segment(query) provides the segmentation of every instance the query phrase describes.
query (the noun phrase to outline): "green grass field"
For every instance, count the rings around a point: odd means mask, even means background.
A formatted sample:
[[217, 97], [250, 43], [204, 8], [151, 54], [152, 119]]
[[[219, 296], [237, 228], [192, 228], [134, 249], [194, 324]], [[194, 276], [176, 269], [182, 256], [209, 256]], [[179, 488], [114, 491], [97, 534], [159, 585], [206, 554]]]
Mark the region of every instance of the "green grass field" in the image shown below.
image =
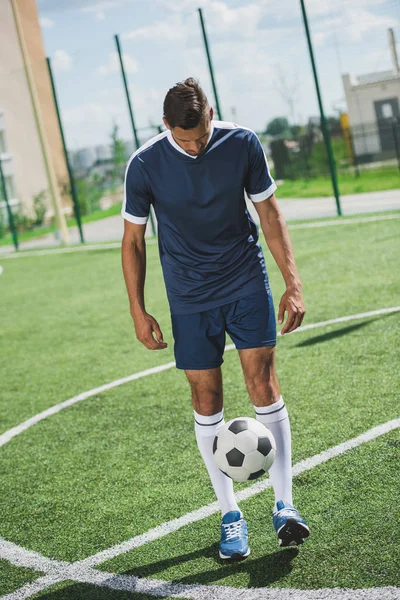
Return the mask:
[[[0, 537], [53, 560], [77, 562], [215, 501], [195, 443], [188, 385], [182, 372], [172, 368], [91, 396], [41, 421], [0, 447]], [[240, 503], [248, 522], [252, 554], [244, 563], [224, 565], [217, 557], [219, 517], [218, 513], [99, 564], [95, 571], [201, 586], [231, 586], [246, 595], [246, 588], [274, 589], [371, 588], [400, 585], [399, 505], [398, 501], [400, 436], [398, 428], [295, 477], [294, 500], [309, 523], [313, 535], [300, 549], [279, 550], [271, 522], [273, 496], [270, 488]], [[160, 352], [147, 351], [135, 338], [122, 277], [119, 251], [111, 249], [0, 260], [4, 271], [0, 278], [0, 377], [1, 383], [0, 434], [60, 402], [114, 380], [173, 360], [171, 325], [156, 244], [149, 245], [146, 291], [147, 310], [160, 322], [169, 349]], [[278, 339], [278, 374], [291, 419], [294, 464], [399, 416], [399, 353], [400, 311], [302, 331]], [[295, 230], [291, 233], [303, 285], [307, 311], [306, 324], [400, 305], [398, 267], [400, 220], [394, 220]], [[155, 595], [111, 589], [119, 584], [109, 579], [102, 586], [69, 578], [37, 593], [11, 596], [68, 600], [148, 600]], [[228, 351], [223, 366], [226, 418], [254, 415], [246, 391], [236, 351]], [[3, 555], [0, 539], [0, 598], [43, 576], [45, 571]], [[280, 273], [266, 249], [266, 257], [276, 308], [284, 288]]]
[[[370, 170], [361, 170], [358, 177], [351, 173], [338, 172], [338, 184], [340, 195], [354, 194], [395, 189], [399, 187], [400, 172], [398, 167], [394, 166]], [[333, 196], [331, 179], [328, 177], [317, 177], [310, 179], [299, 179], [295, 180], [285, 179], [284, 183], [279, 185], [277, 194], [279, 198], [304, 198], [324, 196]]]

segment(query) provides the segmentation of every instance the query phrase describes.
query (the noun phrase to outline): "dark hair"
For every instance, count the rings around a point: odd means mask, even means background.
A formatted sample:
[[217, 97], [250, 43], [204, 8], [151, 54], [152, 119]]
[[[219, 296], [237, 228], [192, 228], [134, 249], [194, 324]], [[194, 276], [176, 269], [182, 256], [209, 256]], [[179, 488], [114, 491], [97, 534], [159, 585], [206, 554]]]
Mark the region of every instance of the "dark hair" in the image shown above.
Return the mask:
[[207, 117], [209, 106], [207, 98], [198, 81], [189, 76], [185, 81], [177, 83], [174, 87], [169, 90], [164, 100], [163, 110], [165, 119], [172, 128], [179, 127], [185, 130], [195, 128]]

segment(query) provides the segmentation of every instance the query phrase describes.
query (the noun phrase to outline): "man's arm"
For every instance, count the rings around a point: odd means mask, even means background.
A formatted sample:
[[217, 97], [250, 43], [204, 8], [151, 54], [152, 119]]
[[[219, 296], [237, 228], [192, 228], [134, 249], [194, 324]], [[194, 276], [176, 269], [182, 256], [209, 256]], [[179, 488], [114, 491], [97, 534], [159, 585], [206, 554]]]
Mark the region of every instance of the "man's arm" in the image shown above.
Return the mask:
[[[146, 312], [144, 300], [144, 290], [146, 270], [146, 252], [145, 235], [146, 225], [140, 225], [124, 220], [124, 233], [122, 243], [122, 267], [130, 304], [130, 310], [134, 323], [137, 339], [148, 348], [153, 350], [166, 348], [167, 344], [163, 340], [163, 336], [158, 323], [153, 317]], [[154, 331], [156, 339], [152, 336]]]
[[255, 208], [259, 216], [262, 230], [268, 246], [281, 272], [286, 284], [286, 290], [280, 302], [278, 314], [278, 322], [282, 324], [286, 310], [288, 314], [287, 320], [281, 331], [282, 335], [292, 331], [301, 325], [305, 312], [304, 304], [302, 296], [302, 285], [296, 267], [293, 250], [287, 226], [284, 218], [280, 210], [274, 194], [264, 201], [254, 203]]

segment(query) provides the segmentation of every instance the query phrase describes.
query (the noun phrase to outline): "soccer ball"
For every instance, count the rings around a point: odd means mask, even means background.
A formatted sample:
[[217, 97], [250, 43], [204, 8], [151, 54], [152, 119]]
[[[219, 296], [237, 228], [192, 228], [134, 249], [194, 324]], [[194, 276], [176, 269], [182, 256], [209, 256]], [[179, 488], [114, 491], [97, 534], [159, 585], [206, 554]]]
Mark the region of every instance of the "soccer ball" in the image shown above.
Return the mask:
[[221, 471], [233, 480], [240, 481], [254, 480], [263, 475], [272, 466], [276, 452], [276, 444], [272, 432], [260, 422], [252, 418], [240, 417], [229, 421], [220, 429], [214, 440], [213, 447], [214, 460]]

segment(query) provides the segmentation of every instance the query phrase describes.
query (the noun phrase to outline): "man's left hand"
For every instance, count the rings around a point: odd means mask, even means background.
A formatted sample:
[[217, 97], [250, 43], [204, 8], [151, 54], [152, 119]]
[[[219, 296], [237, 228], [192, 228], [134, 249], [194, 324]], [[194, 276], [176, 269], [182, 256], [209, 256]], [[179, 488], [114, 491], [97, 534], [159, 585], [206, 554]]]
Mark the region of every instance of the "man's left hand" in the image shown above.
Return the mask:
[[285, 312], [289, 313], [285, 324], [281, 331], [281, 335], [292, 332], [301, 325], [305, 314], [305, 309], [301, 291], [297, 289], [287, 289], [283, 295], [280, 302], [278, 316], [278, 324], [283, 323]]

